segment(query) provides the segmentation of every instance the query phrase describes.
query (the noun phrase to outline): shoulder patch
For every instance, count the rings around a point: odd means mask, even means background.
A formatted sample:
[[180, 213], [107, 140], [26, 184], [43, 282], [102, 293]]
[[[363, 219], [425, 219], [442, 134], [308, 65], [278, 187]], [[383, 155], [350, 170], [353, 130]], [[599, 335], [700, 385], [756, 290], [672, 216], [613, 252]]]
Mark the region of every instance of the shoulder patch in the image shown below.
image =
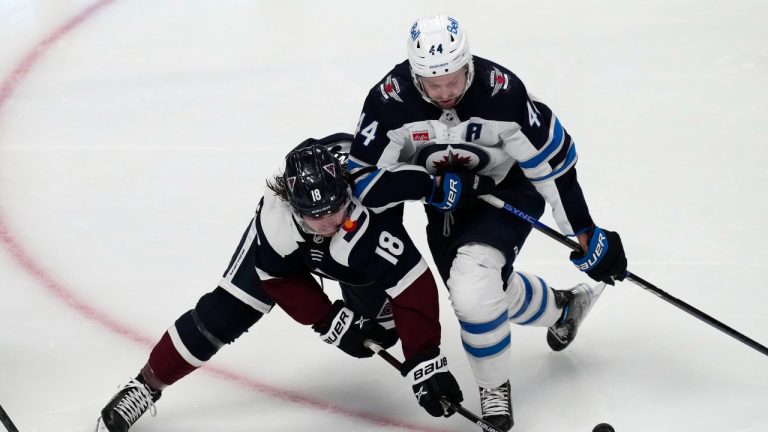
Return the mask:
[[509, 82], [510, 78], [507, 74], [502, 72], [501, 70], [494, 66], [489, 76], [490, 80], [489, 84], [493, 89], [491, 95], [491, 97], [497, 94], [501, 90], [507, 90], [509, 86]]
[[381, 93], [384, 100], [393, 99], [399, 102], [403, 102], [399, 94], [401, 90], [400, 84], [397, 79], [391, 75], [388, 75], [383, 82], [379, 84], [379, 89]]

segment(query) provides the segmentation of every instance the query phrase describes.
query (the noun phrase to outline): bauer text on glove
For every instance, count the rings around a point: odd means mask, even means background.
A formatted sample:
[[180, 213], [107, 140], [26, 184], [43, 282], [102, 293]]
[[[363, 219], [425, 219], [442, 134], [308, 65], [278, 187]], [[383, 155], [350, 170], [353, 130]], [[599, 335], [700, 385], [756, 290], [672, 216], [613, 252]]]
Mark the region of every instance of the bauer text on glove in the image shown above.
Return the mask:
[[445, 172], [439, 183], [436, 178], [432, 195], [425, 202], [435, 207], [440, 211], [446, 212], [469, 206], [477, 196], [489, 193], [493, 190], [495, 183], [491, 177], [470, 173]]
[[405, 361], [402, 366], [401, 374], [409, 378], [412, 384], [412, 388], [418, 403], [431, 415], [436, 417], [443, 416], [447, 417], [456, 412], [440, 402], [443, 397], [453, 403], [461, 403], [464, 397], [456, 380], [449, 370], [446, 357], [440, 353], [439, 348], [435, 348], [429, 352], [415, 355]]
[[572, 252], [569, 259], [582, 271], [583, 271], [594, 280], [614, 285], [614, 279], [623, 280], [626, 274], [627, 261], [621, 239], [618, 233], [611, 231], [605, 230], [595, 226], [588, 231], [588, 249], [586, 253]]
[[364, 345], [365, 339], [370, 339], [378, 345], [387, 348], [395, 344], [397, 340], [397, 336], [395, 330], [387, 330], [373, 320], [366, 318], [346, 307], [342, 300], [336, 300], [326, 316], [320, 323], [314, 325], [313, 329], [320, 334], [321, 339], [327, 343], [334, 345], [351, 356], [358, 358], [371, 357], [374, 353]]

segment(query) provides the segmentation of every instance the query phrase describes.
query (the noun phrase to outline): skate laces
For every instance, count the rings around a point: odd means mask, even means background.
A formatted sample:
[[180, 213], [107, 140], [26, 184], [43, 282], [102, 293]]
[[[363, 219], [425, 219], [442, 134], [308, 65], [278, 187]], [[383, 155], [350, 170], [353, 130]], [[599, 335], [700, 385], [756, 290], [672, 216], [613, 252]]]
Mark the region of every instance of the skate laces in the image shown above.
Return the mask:
[[510, 416], [509, 387], [505, 384], [495, 388], [480, 388], [481, 409], [483, 416], [499, 415]]
[[118, 403], [114, 408], [131, 426], [141, 415], [148, 410], [153, 417], [156, 416], [156, 409], [152, 395], [147, 387], [136, 379], [132, 379], [124, 386], [123, 391], [127, 390]]

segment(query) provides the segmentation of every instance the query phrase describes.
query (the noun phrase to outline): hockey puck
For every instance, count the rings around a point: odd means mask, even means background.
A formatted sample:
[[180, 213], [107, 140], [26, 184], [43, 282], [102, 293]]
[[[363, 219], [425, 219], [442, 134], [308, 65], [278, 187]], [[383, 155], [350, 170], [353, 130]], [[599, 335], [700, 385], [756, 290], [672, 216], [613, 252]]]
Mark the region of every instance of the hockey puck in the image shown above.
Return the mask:
[[604, 423], [600, 423], [593, 428], [593, 432], [615, 432], [615, 430], [610, 424]]

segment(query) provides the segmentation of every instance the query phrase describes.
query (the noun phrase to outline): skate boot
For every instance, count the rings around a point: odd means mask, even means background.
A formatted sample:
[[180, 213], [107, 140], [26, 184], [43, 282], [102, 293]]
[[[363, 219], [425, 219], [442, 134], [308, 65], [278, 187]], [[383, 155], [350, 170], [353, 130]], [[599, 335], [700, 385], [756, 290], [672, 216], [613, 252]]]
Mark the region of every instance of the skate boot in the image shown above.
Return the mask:
[[563, 312], [561, 318], [553, 325], [548, 328], [547, 341], [551, 349], [555, 351], [560, 351], [566, 348], [575, 338], [579, 327], [590, 310], [601, 294], [605, 286], [605, 283], [599, 283], [592, 287], [586, 284], [580, 284], [569, 290], [563, 291], [554, 290], [555, 300], [558, 307], [562, 308]]
[[512, 410], [510, 394], [510, 382], [506, 381], [505, 383], [495, 388], [479, 388], [480, 392], [481, 407], [483, 419], [500, 431], [509, 431], [514, 424], [512, 414]]
[[126, 432], [148, 409], [153, 417], [156, 415], [156, 409], [154, 403], [161, 397], [161, 392], [150, 389], [147, 385], [136, 379], [132, 379], [131, 381], [121, 388], [102, 410], [101, 415], [97, 421], [97, 425], [96, 432]]

